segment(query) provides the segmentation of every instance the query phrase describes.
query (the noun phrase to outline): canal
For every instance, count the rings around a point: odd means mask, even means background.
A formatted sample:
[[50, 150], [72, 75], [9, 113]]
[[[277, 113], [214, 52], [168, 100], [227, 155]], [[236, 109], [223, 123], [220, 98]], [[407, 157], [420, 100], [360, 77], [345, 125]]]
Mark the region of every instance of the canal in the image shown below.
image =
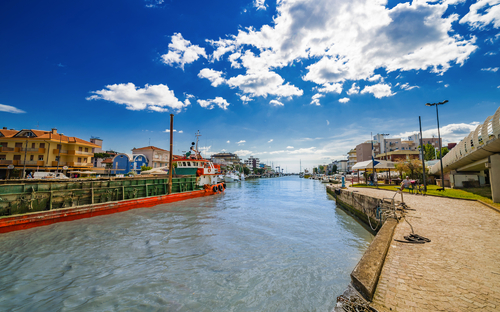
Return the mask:
[[253, 180], [229, 184], [225, 194], [195, 199], [110, 215], [68, 222], [0, 235], [0, 305], [4, 311], [222, 311], [332, 311], [337, 296], [342, 293], [350, 281], [349, 275], [374, 237], [357, 222], [336, 206], [333, 198], [326, 193], [324, 184], [318, 181], [291, 177]]

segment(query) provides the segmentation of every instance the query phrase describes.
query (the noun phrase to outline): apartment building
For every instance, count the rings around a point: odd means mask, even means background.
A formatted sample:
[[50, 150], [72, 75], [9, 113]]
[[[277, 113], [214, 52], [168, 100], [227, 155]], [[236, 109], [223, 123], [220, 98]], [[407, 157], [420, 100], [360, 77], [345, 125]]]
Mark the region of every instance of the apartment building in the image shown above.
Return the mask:
[[356, 149], [352, 149], [348, 152], [347, 157], [348, 155], [347, 168], [347, 172], [352, 172], [352, 168], [357, 162], [357, 154]]
[[153, 146], [146, 146], [148, 147], [136, 148], [132, 149], [132, 155], [145, 155], [149, 167], [156, 168], [168, 166], [169, 162], [170, 152], [166, 150]]
[[4, 128], [0, 130], [0, 177], [5, 177], [7, 169], [26, 169], [26, 171], [34, 171], [79, 170], [88, 170], [93, 167], [92, 159], [93, 155], [92, 148], [100, 148], [96, 144], [74, 137], [67, 136], [61, 133], [57, 133], [57, 129], [54, 128], [50, 131], [28, 129], [18, 130]]
[[244, 161], [245, 165], [249, 168], [258, 168], [260, 163], [260, 159], [259, 158], [255, 158], [252, 156], [251, 156], [246, 160]]

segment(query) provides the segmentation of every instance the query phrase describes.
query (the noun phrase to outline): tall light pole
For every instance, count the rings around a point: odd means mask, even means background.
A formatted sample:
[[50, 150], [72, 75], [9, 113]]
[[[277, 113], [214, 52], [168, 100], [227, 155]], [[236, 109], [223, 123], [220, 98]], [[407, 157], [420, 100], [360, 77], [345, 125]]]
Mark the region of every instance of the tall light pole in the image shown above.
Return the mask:
[[438, 133], [439, 152], [440, 156], [441, 176], [442, 191], [443, 189], [444, 191], [444, 175], [442, 157], [442, 147], [440, 135], [439, 123], [438, 106], [441, 105], [442, 105], [448, 102], [448, 100], [443, 101], [438, 103], [426, 103], [426, 106], [435, 106], [436, 108], [437, 121]]

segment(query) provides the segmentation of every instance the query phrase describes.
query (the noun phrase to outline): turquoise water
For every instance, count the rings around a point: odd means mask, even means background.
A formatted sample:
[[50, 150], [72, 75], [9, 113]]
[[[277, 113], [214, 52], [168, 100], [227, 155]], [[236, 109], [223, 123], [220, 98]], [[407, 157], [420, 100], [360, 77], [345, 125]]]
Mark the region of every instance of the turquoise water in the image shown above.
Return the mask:
[[332, 197], [326, 193], [324, 184], [318, 181], [288, 177], [270, 179], [250, 180], [237, 184], [229, 184], [225, 194], [162, 205], [115, 214], [63, 223], [0, 235], [0, 310], [31, 311], [332, 311], [336, 297], [341, 294], [349, 282], [349, 275], [373, 238], [363, 227], [337, 207]]

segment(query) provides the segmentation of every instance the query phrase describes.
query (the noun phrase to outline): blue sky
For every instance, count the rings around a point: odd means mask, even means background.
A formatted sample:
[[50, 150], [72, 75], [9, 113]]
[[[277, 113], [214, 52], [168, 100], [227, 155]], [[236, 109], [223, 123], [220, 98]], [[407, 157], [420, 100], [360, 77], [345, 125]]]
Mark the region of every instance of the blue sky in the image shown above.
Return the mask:
[[402, 137], [418, 131], [418, 116], [422, 116], [424, 136], [436, 133], [436, 114], [424, 103], [450, 100], [440, 110], [440, 122], [445, 143], [459, 141], [500, 106], [500, 0], [459, 1], [312, 0], [180, 1], [156, 0], [76, 1], [23, 1], [5, 0], [0, 2], [0, 127], [17, 128], [57, 129], [65, 134], [87, 139], [95, 135], [103, 139], [104, 148], [126, 152], [149, 144], [168, 149], [169, 113], [175, 113], [175, 154], [187, 150], [197, 129], [203, 134], [199, 142], [208, 154], [222, 151], [237, 152], [243, 159], [252, 156], [297, 172], [300, 158], [305, 168], [343, 158], [350, 149], [370, 138], [370, 133], [388, 133], [393, 137]]

